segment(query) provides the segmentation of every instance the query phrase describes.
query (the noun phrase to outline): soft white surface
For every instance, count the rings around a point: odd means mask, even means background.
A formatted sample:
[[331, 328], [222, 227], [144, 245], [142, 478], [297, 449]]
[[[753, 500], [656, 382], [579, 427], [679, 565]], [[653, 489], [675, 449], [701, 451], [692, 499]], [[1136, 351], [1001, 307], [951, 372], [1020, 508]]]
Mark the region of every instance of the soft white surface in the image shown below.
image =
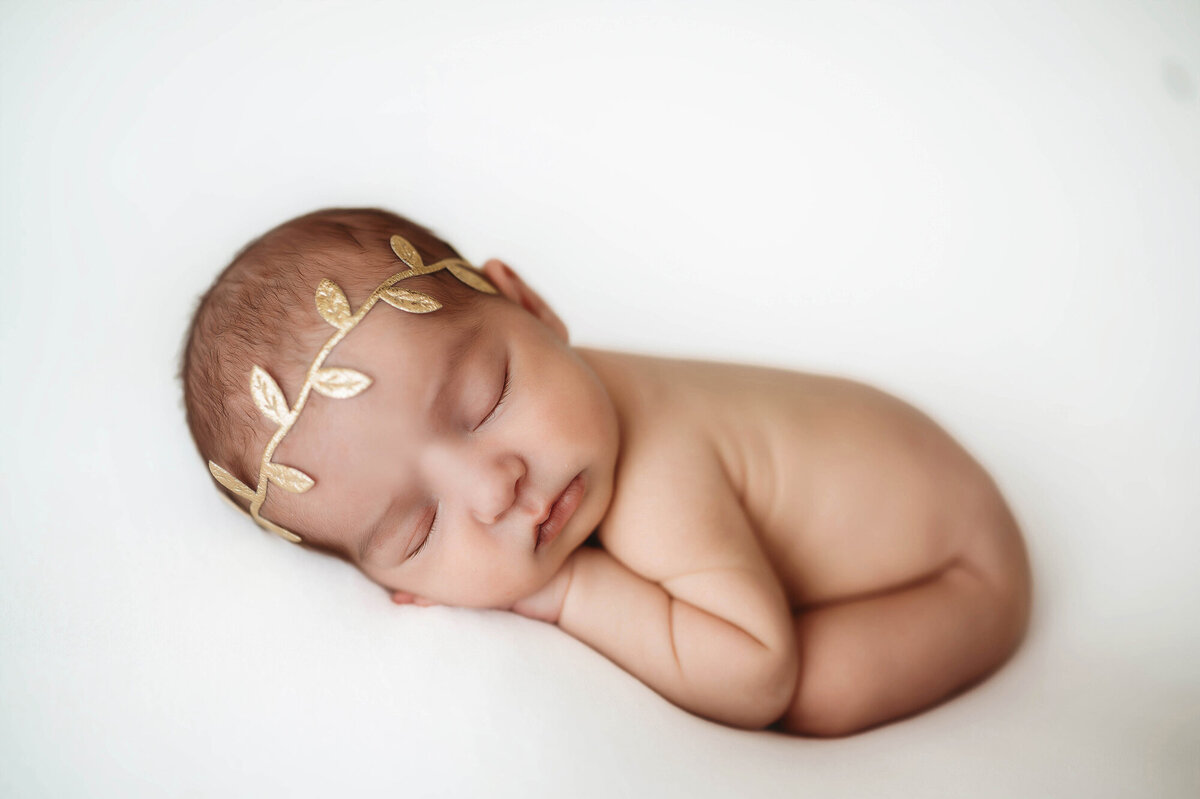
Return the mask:
[[[557, 3], [7, 3], [0, 7], [0, 273], [3, 279], [0, 493], [0, 796], [462, 795], [871, 796], [1194, 796], [1200, 793], [1200, 275], [1200, 10], [1194, 2], [890, 3], [638, 2], [585, 6]], [[996, 678], [932, 712], [846, 741], [816, 741], [728, 729], [685, 714], [558, 629], [502, 613], [397, 608], [357, 573], [263, 534], [219, 501], [188, 438], [173, 369], [194, 298], [243, 242], [286, 217], [332, 204], [383, 204], [435, 227], [477, 262], [497, 254], [519, 267], [567, 319], [576, 340], [596, 346], [754, 362], [849, 375], [887, 388], [931, 413], [992, 471], [1025, 527], [1036, 571], [1037, 605], [1028, 644]]]

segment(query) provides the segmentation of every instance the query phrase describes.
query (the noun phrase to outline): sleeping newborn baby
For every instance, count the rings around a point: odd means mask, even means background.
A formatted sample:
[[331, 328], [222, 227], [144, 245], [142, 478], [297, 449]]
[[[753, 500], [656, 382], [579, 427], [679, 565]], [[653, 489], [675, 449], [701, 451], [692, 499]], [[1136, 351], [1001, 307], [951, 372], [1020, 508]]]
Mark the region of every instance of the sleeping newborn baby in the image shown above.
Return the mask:
[[186, 339], [180, 371], [190, 432], [223, 493], [264, 527], [303, 546], [344, 558], [400, 602], [505, 609], [560, 626], [687, 710], [730, 725], [828, 737], [852, 733], [926, 709], [988, 675], [1013, 652], [1025, 632], [1030, 604], [1030, 572], [1019, 528], [989, 475], [927, 416], [887, 394], [850, 380], [764, 368], [641, 356], [572, 346], [560, 317], [509, 266], [493, 258], [476, 270], [432, 232], [397, 215], [376, 209], [327, 209], [286, 222], [245, 247], [202, 297]]

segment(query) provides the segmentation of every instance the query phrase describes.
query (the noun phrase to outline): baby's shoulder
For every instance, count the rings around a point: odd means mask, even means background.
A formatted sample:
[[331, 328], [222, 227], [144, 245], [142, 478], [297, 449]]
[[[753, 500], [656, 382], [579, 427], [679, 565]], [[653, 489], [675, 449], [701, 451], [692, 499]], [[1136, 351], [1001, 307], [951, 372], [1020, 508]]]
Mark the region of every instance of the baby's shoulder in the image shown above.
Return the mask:
[[601, 543], [617, 558], [646, 577], [659, 579], [683, 571], [715, 567], [731, 536], [752, 536], [737, 486], [733, 484], [720, 410], [712, 401], [719, 382], [708, 368], [693, 369], [691, 363], [605, 352], [588, 358], [610, 390], [621, 426], [621, 450], [617, 462], [613, 498], [599, 532]]
[[618, 469], [637, 479], [674, 477], [673, 483], [707, 484], [723, 473], [737, 494], [743, 494], [748, 480], [769, 473], [774, 448], [799, 445], [805, 434], [804, 420], [811, 415], [810, 397], [818, 388], [816, 375], [751, 365], [639, 355], [609, 351], [579, 350], [607, 388], [616, 410], [621, 430], [621, 454]]

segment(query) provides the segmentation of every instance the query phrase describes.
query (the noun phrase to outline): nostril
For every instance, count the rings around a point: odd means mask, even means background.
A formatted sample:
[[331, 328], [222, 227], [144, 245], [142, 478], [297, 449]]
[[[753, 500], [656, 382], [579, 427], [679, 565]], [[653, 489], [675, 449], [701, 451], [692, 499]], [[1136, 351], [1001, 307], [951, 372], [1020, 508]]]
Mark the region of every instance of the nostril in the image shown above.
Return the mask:
[[482, 524], [489, 525], [494, 524], [499, 517], [497, 514], [486, 514], [477, 512], [473, 514], [478, 522]]

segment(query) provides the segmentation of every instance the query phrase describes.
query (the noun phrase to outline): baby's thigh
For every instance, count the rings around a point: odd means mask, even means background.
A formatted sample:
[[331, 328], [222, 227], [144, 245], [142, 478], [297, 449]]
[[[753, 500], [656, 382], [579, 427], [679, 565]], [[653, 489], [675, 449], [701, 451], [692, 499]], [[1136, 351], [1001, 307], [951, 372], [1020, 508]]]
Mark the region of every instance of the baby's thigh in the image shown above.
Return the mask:
[[822, 434], [806, 452], [797, 452], [794, 458], [820, 464], [811, 485], [801, 485], [800, 498], [785, 514], [788, 526], [771, 536], [778, 542], [775, 562], [795, 607], [809, 607], [892, 590], [934, 577], [953, 563], [972, 563], [982, 570], [998, 572], [1010, 567], [1021, 537], [991, 478], [955, 441], [927, 417], [897, 399], [873, 391], [823, 418]]
[[792, 568], [779, 570], [794, 610], [803, 610], [892, 592], [932, 580], [955, 566], [976, 574], [996, 587], [1019, 592], [1028, 590], [1029, 568], [1021, 533], [1006, 506], [998, 502], [991, 512], [964, 513], [954, 519], [941, 522], [915, 523], [908, 527], [885, 525], [870, 531], [860, 530], [826, 546], [810, 546], [802, 559], [793, 562]]

